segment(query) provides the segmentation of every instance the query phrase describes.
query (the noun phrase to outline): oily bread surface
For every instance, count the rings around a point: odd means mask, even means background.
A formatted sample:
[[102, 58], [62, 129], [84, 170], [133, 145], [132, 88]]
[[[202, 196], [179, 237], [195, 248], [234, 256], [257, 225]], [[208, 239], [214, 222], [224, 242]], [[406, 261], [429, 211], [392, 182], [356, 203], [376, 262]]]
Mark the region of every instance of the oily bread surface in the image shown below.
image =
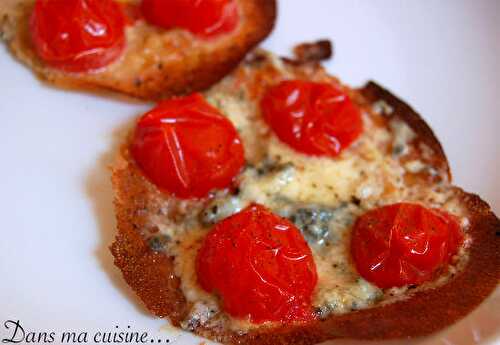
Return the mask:
[[[6, 41], [13, 54], [22, 62], [28, 66], [43, 80], [51, 84], [65, 88], [89, 90], [111, 90], [142, 99], [154, 100], [204, 89], [215, 83], [235, 68], [248, 51], [254, 47], [272, 31], [276, 16], [276, 0], [238, 0], [240, 23], [233, 32], [210, 39], [200, 39], [182, 29], [164, 30], [151, 26], [143, 20], [139, 20], [127, 27], [126, 34], [127, 47], [120, 59], [101, 70], [89, 73], [65, 73], [49, 67], [37, 57], [32, 47], [29, 29], [29, 20], [35, 0], [3, 0], [0, 4], [0, 38]], [[123, 1], [126, 6], [132, 6], [131, 1]]]
[[[313, 344], [330, 339], [343, 337], [367, 339], [379, 339], [425, 335], [441, 329], [464, 316], [480, 303], [497, 285], [500, 275], [500, 222], [491, 211], [488, 205], [477, 196], [466, 193], [455, 187], [454, 191], [469, 215], [470, 225], [468, 233], [471, 237], [470, 256], [466, 266], [457, 276], [438, 288], [418, 291], [409, 298], [392, 303], [341, 315], [331, 315], [327, 319], [300, 325], [257, 329], [243, 335], [225, 328], [212, 328], [199, 326], [193, 331], [204, 336], [227, 344]], [[118, 226], [118, 234], [111, 248], [116, 264], [121, 270], [125, 279], [153, 313], [161, 317], [168, 317], [174, 325], [179, 325], [188, 313], [189, 305], [180, 287], [179, 277], [175, 277], [173, 259], [169, 254], [152, 251], [145, 239], [147, 214], [160, 213], [162, 206], [169, 199], [144, 178], [129, 156], [125, 145], [120, 153], [120, 157], [113, 171], [113, 186], [116, 194], [115, 203]], [[432, 131], [415, 111], [388, 91], [370, 81], [363, 89], [351, 90], [351, 95], [360, 106], [367, 107], [383, 99], [392, 109], [392, 115], [406, 122], [415, 132], [418, 138], [434, 150], [435, 165], [445, 177], [449, 175], [449, 167], [441, 146]], [[325, 74], [324, 70], [314, 62], [289, 62], [295, 70], [295, 77], [305, 78]], [[257, 53], [252, 64], [262, 58]], [[179, 211], [174, 209], [172, 215]]]

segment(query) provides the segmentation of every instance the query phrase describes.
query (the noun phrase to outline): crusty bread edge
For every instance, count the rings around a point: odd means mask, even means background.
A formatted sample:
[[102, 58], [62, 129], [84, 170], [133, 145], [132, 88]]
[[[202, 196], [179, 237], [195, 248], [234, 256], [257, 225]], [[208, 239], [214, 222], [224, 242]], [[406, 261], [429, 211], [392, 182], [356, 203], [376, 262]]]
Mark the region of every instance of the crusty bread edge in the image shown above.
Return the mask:
[[438, 170], [446, 172], [450, 181], [451, 179], [451, 173], [447, 158], [440, 142], [431, 128], [419, 114], [410, 106], [392, 93], [387, 89], [379, 85], [373, 81], [369, 81], [364, 87], [359, 90], [366, 100], [371, 103], [382, 101], [390, 105], [392, 112], [391, 116], [399, 118], [409, 125], [417, 134], [418, 138], [432, 149], [436, 157], [435, 161], [439, 163]]

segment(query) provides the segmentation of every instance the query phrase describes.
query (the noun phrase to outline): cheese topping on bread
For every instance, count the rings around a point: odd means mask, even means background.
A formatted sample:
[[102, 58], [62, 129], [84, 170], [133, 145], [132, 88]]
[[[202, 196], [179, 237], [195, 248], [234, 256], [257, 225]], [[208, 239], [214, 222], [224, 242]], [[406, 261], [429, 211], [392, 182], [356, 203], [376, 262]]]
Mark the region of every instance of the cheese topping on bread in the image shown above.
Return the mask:
[[[268, 55], [258, 55], [204, 94], [206, 99], [232, 121], [238, 130], [244, 143], [247, 165], [237, 178], [237, 190], [215, 191], [209, 200], [188, 201], [171, 198], [167, 201], [159, 199], [158, 203], [164, 203], [165, 214], [154, 214], [149, 217], [150, 226], [158, 230], [149, 242], [154, 250], [163, 250], [174, 257], [176, 275], [180, 278], [182, 290], [188, 302], [192, 304], [190, 316], [183, 322], [183, 328], [192, 329], [200, 325], [228, 327], [239, 332], [245, 332], [257, 326], [243, 320], [232, 319], [221, 311], [217, 297], [204, 291], [198, 284], [195, 269], [195, 257], [204, 237], [215, 223], [241, 210], [253, 202], [260, 203], [276, 213], [291, 220], [301, 230], [312, 249], [318, 272], [318, 283], [313, 296], [313, 305], [318, 316], [324, 318], [331, 314], [340, 314], [369, 307], [407, 296], [412, 291], [442, 283], [467, 261], [466, 243], [454, 260], [452, 267], [437, 281], [426, 283], [416, 288], [412, 286], [383, 290], [361, 278], [351, 261], [349, 248], [351, 227], [358, 216], [373, 208], [401, 201], [415, 202], [445, 210], [461, 219], [465, 231], [467, 226], [467, 215], [448, 183], [448, 174], [432, 163], [433, 149], [419, 140], [411, 127], [401, 119], [391, 117], [391, 109], [379, 103], [372, 106], [363, 103], [355, 90], [348, 90], [335, 79], [319, 73], [316, 66], [311, 66], [316, 79], [333, 83], [345, 89], [362, 110], [364, 131], [354, 144], [335, 158], [308, 156], [295, 151], [282, 142], [271, 132], [261, 116], [259, 106], [261, 90], [283, 79], [306, 77], [309, 72], [307, 67], [301, 71], [304, 75], [293, 74], [284, 63]], [[435, 181], [432, 185], [423, 181]], [[176, 216], [171, 215], [174, 208]]]

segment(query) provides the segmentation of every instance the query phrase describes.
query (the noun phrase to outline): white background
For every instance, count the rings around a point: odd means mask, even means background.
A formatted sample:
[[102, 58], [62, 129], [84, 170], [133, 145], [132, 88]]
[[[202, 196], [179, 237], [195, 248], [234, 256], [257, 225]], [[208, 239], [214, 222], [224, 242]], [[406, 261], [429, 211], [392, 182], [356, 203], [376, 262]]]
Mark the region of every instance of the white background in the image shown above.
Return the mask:
[[[0, 242], [0, 339], [7, 335], [3, 322], [7, 319], [19, 319], [26, 331], [112, 331], [116, 325], [122, 330], [130, 325], [132, 330], [147, 331], [155, 337], [168, 338], [176, 344], [197, 344], [201, 341], [165, 326], [166, 322], [150, 317], [122, 280], [107, 249], [114, 235], [112, 197], [107, 168], [122, 129], [151, 105], [136, 102], [56, 90], [39, 83], [28, 70], [18, 63], [0, 47], [0, 209], [2, 238]], [[441, 140], [449, 158], [456, 183], [483, 196], [499, 215], [500, 208], [500, 0], [384, 1], [282, 0], [276, 31], [265, 43], [265, 47], [284, 54], [297, 42], [322, 38], [334, 39], [336, 52], [334, 60], [328, 64], [330, 71], [352, 85], [360, 85], [368, 79], [373, 79], [388, 87], [415, 107], [431, 125]], [[498, 293], [468, 318], [441, 334], [413, 342], [420, 345], [445, 344], [500, 343], [500, 294]], [[354, 341], [338, 341], [333, 344], [362, 344]]]

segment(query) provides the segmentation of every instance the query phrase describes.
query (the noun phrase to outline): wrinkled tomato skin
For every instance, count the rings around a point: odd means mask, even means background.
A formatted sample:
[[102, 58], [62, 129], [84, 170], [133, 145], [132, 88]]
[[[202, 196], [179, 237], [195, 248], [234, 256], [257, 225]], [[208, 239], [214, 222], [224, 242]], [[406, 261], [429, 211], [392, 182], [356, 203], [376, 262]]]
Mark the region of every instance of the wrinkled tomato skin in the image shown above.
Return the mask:
[[206, 237], [197, 255], [196, 268], [199, 283], [206, 291], [218, 294], [221, 298], [224, 310], [234, 317], [249, 320], [255, 323], [270, 321], [290, 322], [295, 321], [307, 321], [313, 318], [311, 303], [311, 297], [317, 282], [316, 268], [310, 248], [298, 229], [287, 220], [275, 215], [261, 205], [253, 204], [242, 211], [219, 222]]
[[237, 0], [199, 0], [195, 1], [183, 0], [143, 0], [141, 6], [143, 14], [147, 21], [155, 25], [166, 29], [179, 28], [185, 29], [202, 38], [209, 38], [231, 32], [237, 27], [239, 20]]
[[457, 219], [441, 210], [429, 209], [417, 204], [399, 203], [372, 210], [359, 217], [354, 226], [351, 242], [351, 252], [358, 272], [367, 280], [382, 288], [400, 287], [411, 284], [416, 285], [432, 279], [437, 272], [448, 264], [457, 252], [463, 240], [463, 234]]
[[240, 171], [244, 163], [244, 149], [238, 134], [231, 122], [205, 101], [201, 94], [197, 93], [186, 97], [176, 98], [162, 102], [155, 108], [141, 117], [138, 122], [130, 148], [132, 156], [145, 175], [159, 188], [180, 198], [202, 198], [207, 196], [211, 190], [229, 187], [235, 177]]
[[125, 47], [125, 16], [121, 7], [112, 0], [37, 0], [31, 17], [30, 27], [32, 42], [37, 55], [50, 66], [68, 72], [87, 72], [100, 69], [112, 63], [120, 57]]
[[302, 153], [310, 155], [335, 157], [344, 149], [350, 146], [364, 130], [360, 111], [345, 93], [332, 84], [295, 80], [286, 80], [270, 88], [263, 97], [261, 103], [262, 112], [265, 120], [280, 140]]

